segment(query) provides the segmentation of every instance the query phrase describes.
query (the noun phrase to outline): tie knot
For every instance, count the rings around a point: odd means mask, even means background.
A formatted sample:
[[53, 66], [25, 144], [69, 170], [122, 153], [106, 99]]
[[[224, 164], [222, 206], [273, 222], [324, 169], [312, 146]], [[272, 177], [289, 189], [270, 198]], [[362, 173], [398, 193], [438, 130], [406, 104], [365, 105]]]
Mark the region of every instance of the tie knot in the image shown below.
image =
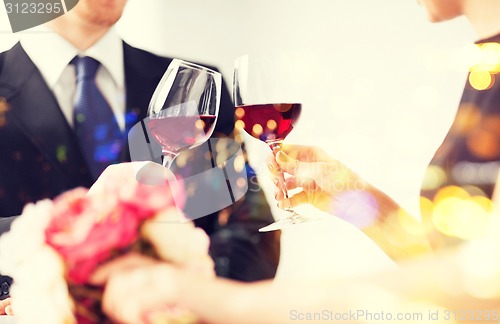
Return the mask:
[[92, 58], [87, 56], [83, 57], [78, 57], [78, 56], [73, 59], [72, 64], [74, 64], [76, 68], [76, 75], [77, 81], [88, 80], [95, 80], [96, 72], [99, 67], [100, 63], [96, 60]]

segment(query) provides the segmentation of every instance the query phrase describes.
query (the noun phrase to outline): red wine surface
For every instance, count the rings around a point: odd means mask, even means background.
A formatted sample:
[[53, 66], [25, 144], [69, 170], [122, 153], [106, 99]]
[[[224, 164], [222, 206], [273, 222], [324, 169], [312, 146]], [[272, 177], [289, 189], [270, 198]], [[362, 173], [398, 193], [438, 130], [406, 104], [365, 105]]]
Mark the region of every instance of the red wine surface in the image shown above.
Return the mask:
[[297, 103], [281, 103], [277, 104], [269, 104], [247, 105], [236, 107], [236, 118], [240, 121], [240, 125], [244, 128], [246, 132], [256, 138], [266, 142], [274, 142], [282, 140], [291, 132], [300, 115], [301, 109], [301, 104]]

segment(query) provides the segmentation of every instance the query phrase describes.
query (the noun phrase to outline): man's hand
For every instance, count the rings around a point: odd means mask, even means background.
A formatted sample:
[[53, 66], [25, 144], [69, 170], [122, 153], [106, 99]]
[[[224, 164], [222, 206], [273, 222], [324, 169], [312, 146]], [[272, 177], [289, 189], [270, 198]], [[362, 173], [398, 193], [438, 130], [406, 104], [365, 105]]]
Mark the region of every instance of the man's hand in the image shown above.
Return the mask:
[[140, 183], [144, 184], [161, 186], [170, 185], [175, 181], [175, 177], [172, 172], [160, 165], [152, 162], [130, 162], [126, 163], [115, 164], [107, 167], [92, 186], [89, 191], [89, 194], [104, 194], [110, 186], [114, 188], [118, 186], [125, 187], [131, 187], [136, 186]]
[[4, 300], [0, 300], [0, 315], [14, 315], [11, 303], [11, 298], [8, 298]]

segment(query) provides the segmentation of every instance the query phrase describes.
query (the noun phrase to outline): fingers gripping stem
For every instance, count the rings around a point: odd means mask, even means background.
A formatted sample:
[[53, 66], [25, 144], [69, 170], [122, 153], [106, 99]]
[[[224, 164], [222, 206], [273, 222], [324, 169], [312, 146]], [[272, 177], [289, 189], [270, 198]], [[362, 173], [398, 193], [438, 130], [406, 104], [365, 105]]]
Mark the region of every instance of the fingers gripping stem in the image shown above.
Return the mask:
[[[283, 209], [287, 210], [291, 209], [291, 205], [289, 197], [283, 170], [282, 169], [279, 165], [277, 162], [275, 171], [278, 181], [278, 186], [282, 192], [284, 197], [283, 205]], [[277, 142], [269, 143], [269, 145], [273, 153], [274, 158], [276, 161], [276, 156], [281, 150], [282, 146], [282, 142], [281, 141]]]

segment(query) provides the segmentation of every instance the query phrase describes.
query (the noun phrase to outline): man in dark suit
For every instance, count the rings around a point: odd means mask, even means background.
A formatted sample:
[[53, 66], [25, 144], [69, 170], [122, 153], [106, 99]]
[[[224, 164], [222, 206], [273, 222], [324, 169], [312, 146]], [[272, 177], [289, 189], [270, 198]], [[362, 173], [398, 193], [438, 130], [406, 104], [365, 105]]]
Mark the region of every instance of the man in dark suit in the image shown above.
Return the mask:
[[[110, 103], [123, 131], [127, 133], [133, 125], [146, 117], [148, 104], [155, 88], [171, 60], [135, 48], [121, 41], [117, 42], [112, 27], [121, 16], [126, 0], [107, 1], [103, 0], [81, 0], [73, 10], [47, 24], [53, 33], [48, 32], [44, 35], [36, 35], [39, 43], [18, 43], [12, 49], [0, 54], [0, 153], [0, 234], [8, 230], [14, 216], [21, 214], [24, 204], [46, 198], [52, 198], [65, 191], [79, 186], [90, 187], [95, 180], [86, 163], [72, 126], [70, 100], [74, 93], [75, 72], [73, 67], [67, 68], [75, 54], [92, 56], [101, 63], [97, 84], [102, 87], [104, 96]], [[203, 227], [211, 238], [210, 252], [215, 262], [218, 275], [246, 281], [265, 279], [274, 276], [279, 258], [279, 238], [276, 233], [261, 234], [256, 230], [272, 221], [271, 213], [262, 192], [254, 188], [247, 192], [244, 198], [231, 206], [222, 218], [215, 214], [196, 220], [197, 225]], [[223, 86], [219, 117], [214, 134], [231, 135], [234, 126], [233, 107], [227, 89]], [[0, 285], [6, 295], [9, 282], [5, 277], [0, 277]], [[130, 160], [128, 149], [123, 149], [118, 161]], [[49, 70], [51, 63], [55, 68]]]

